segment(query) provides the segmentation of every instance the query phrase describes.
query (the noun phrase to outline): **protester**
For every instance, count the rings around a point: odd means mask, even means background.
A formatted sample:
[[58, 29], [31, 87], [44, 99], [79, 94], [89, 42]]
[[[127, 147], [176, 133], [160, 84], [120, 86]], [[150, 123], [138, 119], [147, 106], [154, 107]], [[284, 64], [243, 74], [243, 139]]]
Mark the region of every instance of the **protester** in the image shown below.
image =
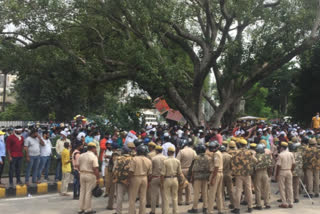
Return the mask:
[[56, 168], [55, 181], [61, 181], [62, 179], [62, 171], [61, 166], [62, 168], [61, 158], [61, 154], [64, 149], [64, 143], [66, 142], [70, 144], [71, 144], [70, 140], [68, 138], [67, 140], [68, 133], [65, 131], [61, 131], [60, 134], [61, 135], [60, 139], [57, 140], [56, 145], [56, 159], [57, 157]]
[[23, 158], [24, 139], [21, 135], [22, 129], [22, 127], [16, 127], [12, 134], [7, 138], [6, 143], [7, 152], [8, 156], [8, 160], [10, 161], [9, 172], [9, 181], [10, 187], [13, 187], [13, 175], [15, 171], [16, 179], [16, 183], [20, 185], [22, 184], [20, 176], [22, 160]]
[[40, 179], [38, 179], [39, 172], [40, 156], [40, 143], [43, 147], [45, 144], [41, 138], [38, 134], [38, 132], [36, 129], [32, 129], [29, 137], [27, 137], [24, 143], [24, 147], [26, 154], [26, 159], [28, 163], [27, 165], [26, 172], [25, 181], [26, 185], [29, 185], [29, 178], [31, 170], [32, 172], [32, 182], [33, 184], [38, 183], [40, 183]]
[[69, 196], [69, 194], [67, 194], [68, 186], [70, 180], [71, 174], [71, 166], [70, 153], [70, 149], [69, 151], [70, 144], [67, 142], [64, 143], [64, 148], [61, 154], [62, 172], [62, 179], [61, 188], [61, 192], [60, 192], [62, 196]]
[[52, 150], [52, 146], [51, 142], [49, 138], [49, 133], [48, 131], [44, 131], [42, 135], [42, 140], [44, 143], [44, 145], [41, 145], [40, 148], [40, 161], [39, 168], [38, 179], [40, 182], [41, 178], [41, 174], [44, 173], [44, 181], [47, 182], [49, 181], [49, 172], [51, 160]]
[[5, 149], [6, 145], [5, 146], [4, 138], [5, 132], [1, 131], [0, 132], [0, 184], [2, 184], [1, 180], [3, 171], [4, 170], [6, 155], [6, 147]]

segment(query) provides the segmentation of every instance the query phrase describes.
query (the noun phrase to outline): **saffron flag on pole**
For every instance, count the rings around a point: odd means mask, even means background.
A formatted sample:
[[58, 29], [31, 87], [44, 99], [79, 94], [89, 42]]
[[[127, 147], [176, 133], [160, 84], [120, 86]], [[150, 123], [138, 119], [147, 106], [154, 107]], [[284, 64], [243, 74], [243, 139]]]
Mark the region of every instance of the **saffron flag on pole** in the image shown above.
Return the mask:
[[158, 98], [154, 100], [154, 105], [156, 109], [161, 113], [159, 114], [163, 114], [169, 110], [170, 110], [170, 108], [165, 100], [166, 99]]

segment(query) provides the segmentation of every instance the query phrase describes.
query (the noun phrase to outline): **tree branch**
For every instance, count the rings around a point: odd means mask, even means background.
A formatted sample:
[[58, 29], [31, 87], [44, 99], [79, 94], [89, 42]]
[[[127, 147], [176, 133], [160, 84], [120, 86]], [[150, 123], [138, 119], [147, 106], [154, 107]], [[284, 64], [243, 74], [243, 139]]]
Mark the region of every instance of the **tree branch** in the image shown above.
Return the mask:
[[207, 101], [214, 110], [215, 112], [217, 108], [217, 106], [214, 102], [208, 95], [203, 92], [202, 95]]
[[171, 25], [178, 35], [183, 38], [190, 40], [196, 43], [204, 49], [205, 47], [205, 42], [200, 38], [198, 38], [198, 37], [191, 34], [181, 29], [177, 24], [173, 23], [171, 23]]

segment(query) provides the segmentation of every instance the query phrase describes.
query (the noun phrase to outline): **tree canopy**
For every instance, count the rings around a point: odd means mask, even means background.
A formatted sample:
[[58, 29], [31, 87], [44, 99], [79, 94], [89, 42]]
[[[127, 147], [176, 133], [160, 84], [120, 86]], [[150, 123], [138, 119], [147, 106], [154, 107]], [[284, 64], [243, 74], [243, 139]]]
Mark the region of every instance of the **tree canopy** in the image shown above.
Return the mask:
[[[65, 67], [74, 72], [66, 75], [68, 82], [75, 74], [85, 78], [89, 75], [87, 87], [99, 87], [111, 81], [132, 80], [136, 82], [154, 98], [163, 95], [175, 108], [179, 109], [189, 123], [193, 126], [201, 125], [204, 119], [202, 103], [204, 99], [212, 105], [214, 113], [208, 122], [213, 126], [218, 126], [223, 118], [232, 118], [233, 108], [254, 85], [276, 71], [295, 57], [311, 47], [319, 38], [320, 13], [318, 0], [279, 0], [275, 1], [257, 0], [240, 0], [236, 1], [220, 0], [189, 0], [185, 1], [167, 0], [150, 1], [146, 0], [111, 0], [71, 1], [55, 0], [25, 2], [17, 0], [5, 0], [0, 2], [0, 12], [2, 16], [0, 27], [1, 41], [11, 42], [15, 46], [27, 52], [33, 52], [43, 48], [55, 56], [46, 63], [50, 69], [50, 60], [56, 60], [60, 65], [57, 70], [63, 71]], [[204, 86], [210, 72], [214, 74], [218, 95], [216, 100], [210, 99]], [[67, 87], [78, 87], [76, 82], [75, 85]]]

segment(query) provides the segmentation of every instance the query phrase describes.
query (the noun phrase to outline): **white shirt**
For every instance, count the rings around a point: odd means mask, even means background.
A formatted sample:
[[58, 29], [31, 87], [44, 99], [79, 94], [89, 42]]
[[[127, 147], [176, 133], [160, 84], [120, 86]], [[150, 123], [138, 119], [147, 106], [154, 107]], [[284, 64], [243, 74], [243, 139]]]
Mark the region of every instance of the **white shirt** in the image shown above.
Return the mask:
[[43, 141], [45, 145], [44, 146], [40, 145], [40, 156], [46, 156], [46, 157], [51, 155], [52, 151], [52, 145], [50, 139], [46, 139], [42, 138]]
[[105, 152], [105, 154], [106, 156], [110, 156], [110, 158], [104, 158], [106, 168], [109, 164], [109, 162], [111, 158], [113, 152], [112, 151], [107, 149]]
[[[167, 151], [168, 153], [168, 148], [172, 147], [176, 148], [175, 147], [171, 142], [166, 142], [166, 143], [162, 145], [163, 150], [162, 154], [167, 157], [168, 157]], [[176, 154], [174, 152], [174, 158]]]
[[28, 152], [29, 156], [39, 156], [40, 154], [40, 140], [37, 138], [33, 138], [29, 136], [24, 142], [24, 146], [27, 147], [28, 147]]

